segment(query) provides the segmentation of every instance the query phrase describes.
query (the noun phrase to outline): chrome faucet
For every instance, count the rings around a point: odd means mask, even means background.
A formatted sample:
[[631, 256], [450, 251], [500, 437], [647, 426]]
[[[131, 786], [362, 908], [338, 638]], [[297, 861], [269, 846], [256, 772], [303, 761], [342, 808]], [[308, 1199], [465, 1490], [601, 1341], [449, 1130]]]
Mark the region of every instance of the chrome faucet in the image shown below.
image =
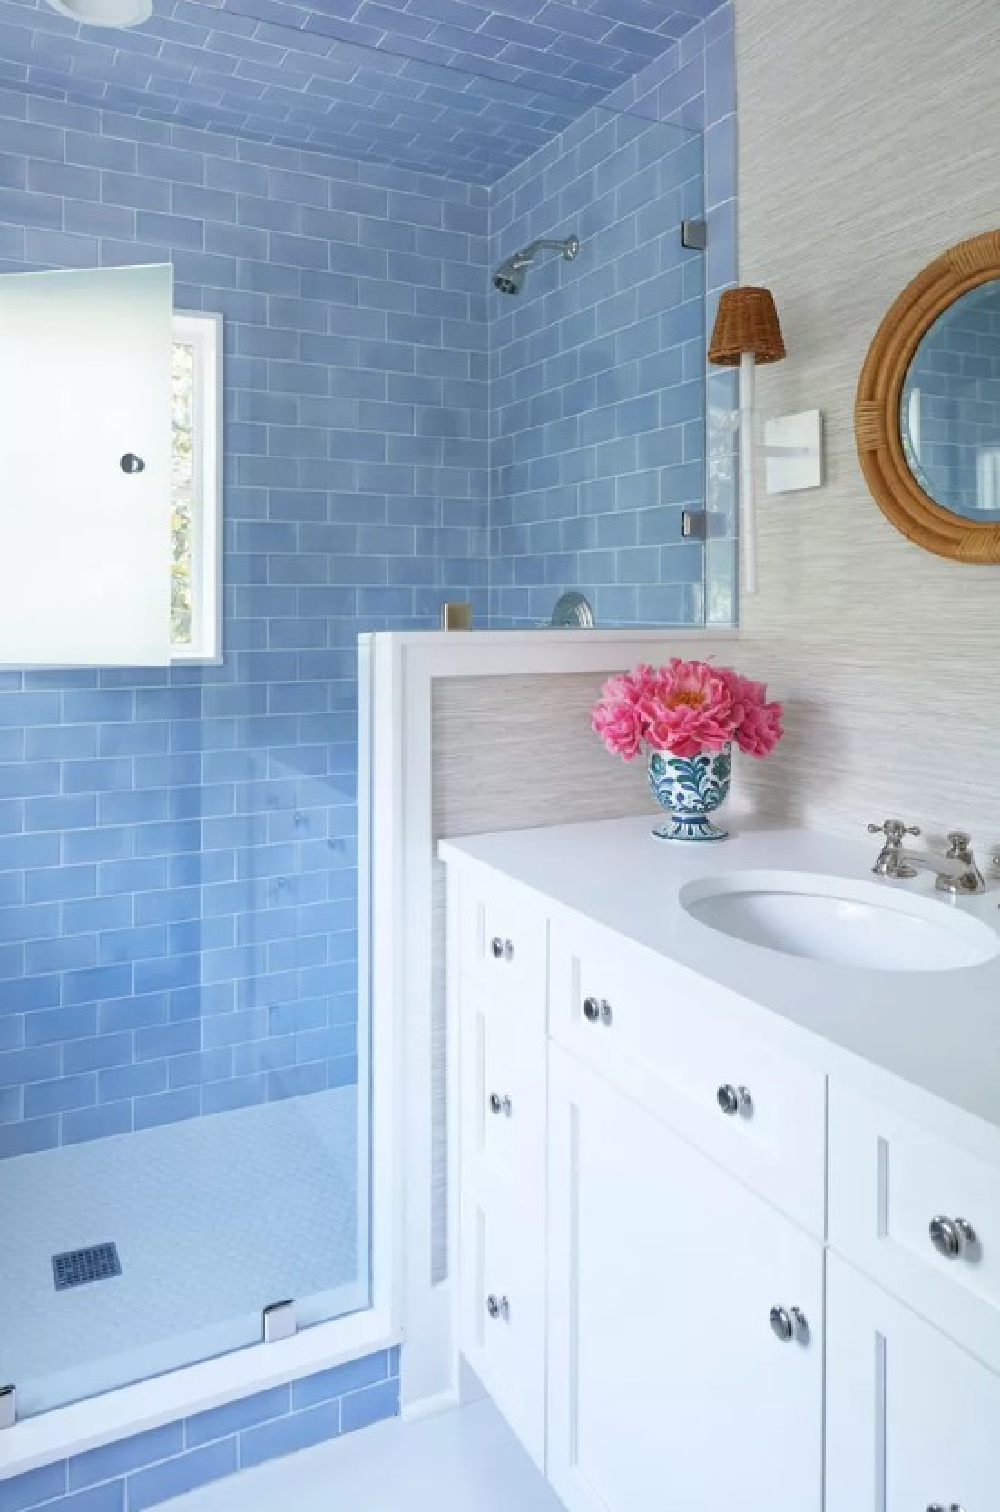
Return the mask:
[[970, 835], [960, 831], [948, 832], [948, 849], [943, 857], [905, 847], [903, 842], [906, 835], [919, 836], [922, 830], [916, 826], [907, 826], [900, 820], [886, 819], [882, 825], [868, 824], [868, 833], [885, 835], [885, 842], [872, 869], [875, 874], [893, 880], [913, 879], [921, 869], [936, 873], [936, 890], [966, 896], [985, 892], [985, 881], [972, 852]]

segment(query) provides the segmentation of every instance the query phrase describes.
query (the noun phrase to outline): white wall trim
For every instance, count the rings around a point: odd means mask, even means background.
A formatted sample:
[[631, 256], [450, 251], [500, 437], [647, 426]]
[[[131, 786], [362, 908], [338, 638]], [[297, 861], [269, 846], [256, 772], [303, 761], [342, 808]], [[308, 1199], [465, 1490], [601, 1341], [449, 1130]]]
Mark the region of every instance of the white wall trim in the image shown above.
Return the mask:
[[171, 662], [190, 665], [220, 665], [223, 660], [223, 462], [224, 458], [223, 315], [214, 312], [174, 311], [173, 340], [192, 346], [195, 354], [195, 460], [192, 570], [193, 637], [190, 646], [172, 646]]
[[449, 1281], [434, 1286], [431, 1280], [431, 1129], [433, 862], [432, 706], [434, 683], [445, 678], [612, 673], [643, 661], [660, 662], [692, 645], [703, 655], [707, 641], [727, 644], [739, 639], [736, 629], [717, 630], [509, 631], [495, 632], [400, 632], [361, 638], [370, 648], [374, 675], [372, 711], [373, 997], [376, 1017], [390, 1018], [398, 1027], [401, 1138], [406, 1164], [400, 1245], [402, 1301], [406, 1346], [402, 1356], [401, 1387], [403, 1416], [416, 1417], [459, 1401], [453, 1277], [457, 1236], [456, 1203], [451, 1202]]

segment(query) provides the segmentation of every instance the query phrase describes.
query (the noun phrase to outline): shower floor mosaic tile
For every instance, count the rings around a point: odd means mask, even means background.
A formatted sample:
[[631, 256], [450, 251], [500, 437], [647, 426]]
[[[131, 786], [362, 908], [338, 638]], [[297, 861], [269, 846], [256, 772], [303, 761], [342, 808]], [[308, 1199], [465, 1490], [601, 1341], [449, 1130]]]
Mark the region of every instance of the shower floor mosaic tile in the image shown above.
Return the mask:
[[[266, 1304], [294, 1296], [302, 1323], [340, 1315], [366, 1305], [367, 1281], [358, 1277], [358, 1255], [368, 1256], [365, 1214], [358, 1209], [357, 1090], [340, 1089], [0, 1162], [0, 1219], [5, 1237], [0, 1259], [0, 1380], [16, 1384], [20, 1414], [24, 1415], [246, 1345], [260, 1338], [260, 1312]], [[53, 1255], [90, 1245], [116, 1243], [122, 1273], [57, 1293], [53, 1281]]]

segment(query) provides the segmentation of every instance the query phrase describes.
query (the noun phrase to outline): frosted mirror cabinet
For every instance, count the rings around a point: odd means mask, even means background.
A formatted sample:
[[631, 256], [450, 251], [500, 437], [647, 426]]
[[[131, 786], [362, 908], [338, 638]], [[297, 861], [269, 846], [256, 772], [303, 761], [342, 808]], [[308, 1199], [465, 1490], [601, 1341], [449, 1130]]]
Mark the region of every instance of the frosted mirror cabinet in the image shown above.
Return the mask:
[[20, 274], [0, 277], [0, 508], [3, 543], [3, 590], [0, 594], [0, 655], [7, 666], [166, 665], [171, 659], [170, 580], [170, 518], [172, 269], [166, 266]]

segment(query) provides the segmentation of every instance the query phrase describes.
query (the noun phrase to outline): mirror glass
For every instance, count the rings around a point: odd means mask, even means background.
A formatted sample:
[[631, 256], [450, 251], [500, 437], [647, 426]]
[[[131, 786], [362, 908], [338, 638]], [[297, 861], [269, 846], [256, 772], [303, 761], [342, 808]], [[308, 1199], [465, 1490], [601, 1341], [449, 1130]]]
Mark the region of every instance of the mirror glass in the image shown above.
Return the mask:
[[1000, 519], [1000, 279], [992, 279], [956, 299], [928, 329], [915, 352], [903, 386], [900, 421], [901, 436], [907, 464], [919, 484], [934, 502], [961, 517], [982, 522]]

